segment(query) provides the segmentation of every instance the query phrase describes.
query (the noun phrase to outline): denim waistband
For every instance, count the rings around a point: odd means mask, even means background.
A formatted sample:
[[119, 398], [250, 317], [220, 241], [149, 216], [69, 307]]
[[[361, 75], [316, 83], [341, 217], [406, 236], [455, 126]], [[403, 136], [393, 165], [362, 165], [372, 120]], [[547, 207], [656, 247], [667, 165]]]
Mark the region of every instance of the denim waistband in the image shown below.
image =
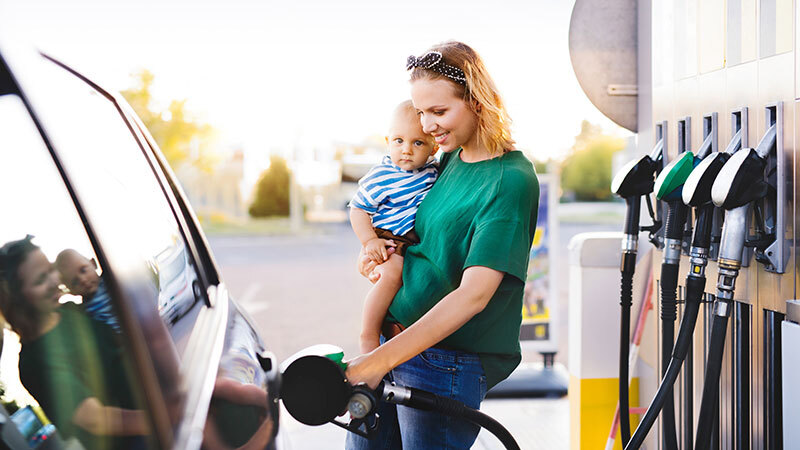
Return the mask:
[[444, 361], [458, 362], [471, 363], [480, 362], [479, 355], [476, 353], [458, 350], [447, 349], [432, 347], [424, 351], [427, 357], [434, 358]]

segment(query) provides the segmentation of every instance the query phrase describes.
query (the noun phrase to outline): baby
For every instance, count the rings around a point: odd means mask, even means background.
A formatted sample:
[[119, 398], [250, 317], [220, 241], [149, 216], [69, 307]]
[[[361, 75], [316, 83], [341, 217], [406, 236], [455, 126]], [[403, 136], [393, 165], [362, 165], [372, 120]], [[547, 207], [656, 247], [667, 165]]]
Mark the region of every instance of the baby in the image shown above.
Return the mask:
[[62, 281], [69, 290], [70, 294], [82, 297], [82, 305], [84, 310], [89, 317], [112, 327], [116, 333], [121, 331], [117, 318], [112, 309], [110, 302], [110, 297], [105, 287], [102, 279], [96, 272], [97, 266], [94, 260], [88, 259], [73, 249], [65, 249], [58, 254], [55, 264], [61, 276]]
[[[390, 304], [402, 284], [403, 255], [407, 246], [420, 242], [413, 228], [417, 209], [438, 176], [437, 163], [433, 156], [437, 149], [432, 136], [424, 133], [415, 109], [410, 100], [402, 103], [396, 108], [386, 141], [390, 152], [359, 181], [359, 190], [349, 204], [351, 225], [369, 258], [380, 265], [375, 269], [381, 276], [365, 298], [360, 339], [360, 349], [362, 353], [367, 353], [377, 348], [382, 325]], [[386, 248], [394, 248], [394, 253], [390, 253]]]

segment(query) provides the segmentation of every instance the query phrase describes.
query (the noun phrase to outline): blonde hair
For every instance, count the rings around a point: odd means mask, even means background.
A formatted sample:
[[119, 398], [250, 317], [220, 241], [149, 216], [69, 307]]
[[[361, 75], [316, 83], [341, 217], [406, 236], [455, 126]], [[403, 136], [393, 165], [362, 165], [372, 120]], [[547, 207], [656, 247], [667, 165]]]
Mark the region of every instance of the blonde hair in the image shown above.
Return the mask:
[[444, 63], [462, 70], [466, 78], [466, 85], [463, 85], [441, 73], [420, 67], [414, 68], [411, 74], [410, 82], [420, 79], [442, 79], [450, 81], [455, 91], [478, 117], [477, 132], [477, 138], [479, 145], [488, 149], [492, 155], [498, 155], [507, 150], [513, 149], [515, 142], [511, 137], [510, 127], [511, 121], [500, 95], [481, 58], [472, 48], [463, 43], [455, 41], [449, 41], [434, 46], [428, 50], [440, 52]]

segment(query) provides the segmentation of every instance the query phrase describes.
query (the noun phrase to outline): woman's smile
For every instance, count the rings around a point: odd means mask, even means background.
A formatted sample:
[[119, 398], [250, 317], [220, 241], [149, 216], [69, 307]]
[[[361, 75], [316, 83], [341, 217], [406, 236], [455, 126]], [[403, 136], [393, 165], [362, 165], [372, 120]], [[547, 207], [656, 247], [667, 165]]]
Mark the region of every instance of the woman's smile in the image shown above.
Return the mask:
[[445, 133], [438, 134], [434, 134], [434, 137], [437, 144], [442, 145], [446, 140], [449, 134], [449, 132], [443, 132]]

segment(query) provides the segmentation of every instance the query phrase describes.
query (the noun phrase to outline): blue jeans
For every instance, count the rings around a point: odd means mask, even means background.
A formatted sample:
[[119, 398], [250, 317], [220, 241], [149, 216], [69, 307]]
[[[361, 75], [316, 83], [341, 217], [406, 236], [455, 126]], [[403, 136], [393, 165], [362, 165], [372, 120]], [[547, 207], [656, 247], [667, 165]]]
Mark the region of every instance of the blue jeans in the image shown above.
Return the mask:
[[[349, 432], [346, 439], [346, 450], [372, 450], [403, 449], [407, 450], [452, 449], [469, 449], [476, 440], [480, 427], [460, 418], [446, 416], [439, 413], [414, 409], [406, 406], [390, 404], [381, 402], [378, 411], [380, 417], [377, 435], [369, 440]], [[385, 378], [386, 383], [392, 381], [401, 386], [413, 387], [457, 400], [474, 409], [478, 409], [486, 393], [487, 387], [486, 378], [477, 354], [432, 348], [425, 351], [391, 371]]]

